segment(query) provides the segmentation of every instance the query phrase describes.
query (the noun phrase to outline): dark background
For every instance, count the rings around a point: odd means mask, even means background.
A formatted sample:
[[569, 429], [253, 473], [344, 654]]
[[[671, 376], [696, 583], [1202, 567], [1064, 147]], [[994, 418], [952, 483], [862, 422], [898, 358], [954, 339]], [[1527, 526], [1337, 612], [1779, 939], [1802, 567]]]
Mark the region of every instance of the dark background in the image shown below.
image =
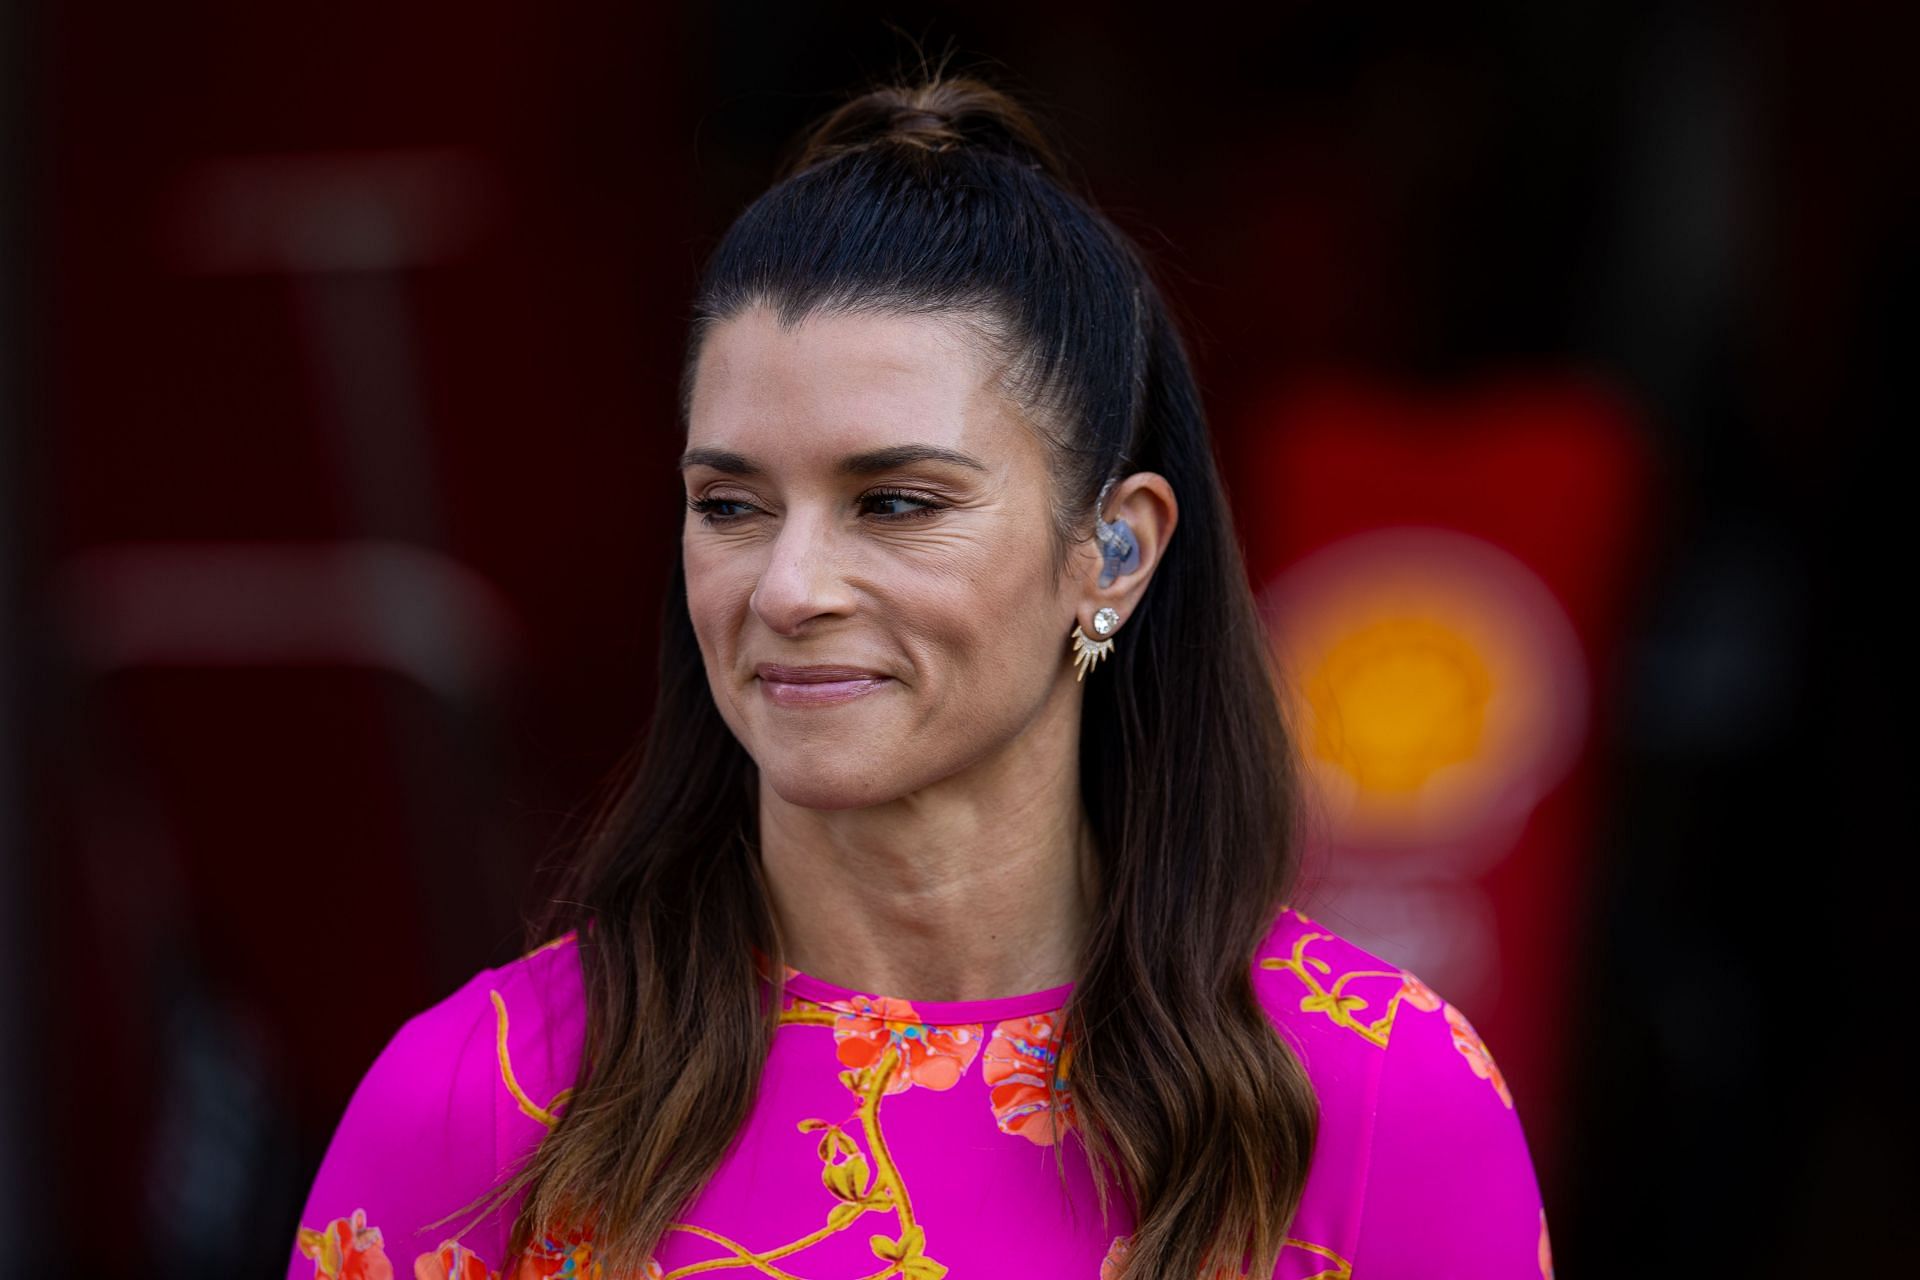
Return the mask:
[[[1101, 204], [1148, 248], [1185, 316], [1224, 457], [1254, 448], [1272, 388], [1334, 368], [1419, 392], [1500, 370], [1579, 369], [1614, 389], [1643, 425], [1659, 498], [1634, 518], [1633, 589], [1588, 767], [1600, 788], [1563, 1017], [1570, 1054], [1551, 1115], [1521, 1115], [1553, 1140], [1537, 1152], [1560, 1275], [1891, 1273], [1905, 1196], [1910, 1073], [1894, 1050], [1909, 975], [1892, 948], [1906, 835], [1893, 701], [1896, 618], [1914, 582], [1889, 553], [1912, 483], [1888, 455], [1896, 423], [1915, 421], [1912, 371], [1891, 336], [1916, 287], [1912, 34], [1864, 24], [1867, 6], [1661, 4], [1114, 6], [467, 3], [285, 5], [189, 0], [172, 5], [17, 4], [4, 11], [0, 517], [0, 961], [0, 1271], [100, 1275], [278, 1275], [307, 1183], [356, 1079], [401, 1021], [519, 949], [531, 872], [563, 852], [592, 796], [648, 714], [658, 599], [680, 526], [673, 385], [697, 266], [799, 126], [913, 51], [953, 49], [1051, 117]], [[1236, 511], [1259, 509], [1258, 473], [1229, 469]]]

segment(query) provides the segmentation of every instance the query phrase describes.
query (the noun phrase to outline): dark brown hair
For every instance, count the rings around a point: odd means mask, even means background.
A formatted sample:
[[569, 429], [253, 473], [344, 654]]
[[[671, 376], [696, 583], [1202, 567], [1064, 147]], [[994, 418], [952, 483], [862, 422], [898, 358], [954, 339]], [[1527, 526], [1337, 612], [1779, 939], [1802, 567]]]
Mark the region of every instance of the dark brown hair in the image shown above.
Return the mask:
[[[1133, 244], [1080, 193], [1031, 114], [980, 78], [934, 73], [914, 84], [877, 87], [840, 106], [805, 135], [775, 184], [738, 217], [710, 258], [697, 294], [682, 383], [682, 423], [706, 332], [750, 306], [769, 305], [786, 325], [818, 313], [934, 313], [964, 321], [999, 358], [1006, 389], [1049, 440], [1056, 490], [1056, 551], [1088, 535], [1103, 482], [1141, 470], [1162, 474], [1180, 501], [1180, 526], [1112, 657], [1084, 687], [1080, 785], [1099, 853], [1102, 896], [1063, 1019], [1070, 1089], [1105, 1220], [1110, 1178], [1128, 1199], [1136, 1224], [1123, 1274], [1135, 1278], [1271, 1271], [1302, 1192], [1318, 1121], [1314, 1093], [1252, 990], [1252, 957], [1297, 873], [1296, 773], [1268, 656], [1186, 352], [1167, 305]], [[564, 1117], [490, 1203], [527, 1190], [511, 1243], [518, 1252], [540, 1227], [589, 1217], [607, 1274], [637, 1274], [662, 1233], [717, 1168], [753, 1105], [779, 1013], [751, 951], [784, 965], [757, 859], [756, 766], [723, 722], [707, 684], [677, 558], [662, 618], [658, 704], [534, 940], [577, 929], [587, 1004], [585, 1049]]]

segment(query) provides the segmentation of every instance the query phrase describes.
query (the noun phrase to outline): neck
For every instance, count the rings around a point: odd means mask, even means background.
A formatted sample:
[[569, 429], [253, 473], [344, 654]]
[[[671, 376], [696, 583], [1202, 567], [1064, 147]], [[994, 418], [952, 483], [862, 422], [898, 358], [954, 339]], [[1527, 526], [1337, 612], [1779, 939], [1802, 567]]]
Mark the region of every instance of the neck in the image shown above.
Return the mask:
[[1079, 801], [1076, 751], [1029, 741], [999, 761], [885, 804], [862, 809], [818, 810], [788, 804], [760, 783], [760, 857], [787, 965], [852, 990], [912, 1000], [953, 1001], [996, 999], [1074, 982], [1097, 892], [1097, 864], [1085, 812]]

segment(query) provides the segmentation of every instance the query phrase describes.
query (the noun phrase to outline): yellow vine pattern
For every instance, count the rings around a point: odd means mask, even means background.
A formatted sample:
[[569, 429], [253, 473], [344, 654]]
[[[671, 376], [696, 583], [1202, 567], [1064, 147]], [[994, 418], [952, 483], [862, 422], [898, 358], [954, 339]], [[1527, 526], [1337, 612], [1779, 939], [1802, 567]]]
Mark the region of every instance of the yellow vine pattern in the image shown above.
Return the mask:
[[1331, 1261], [1334, 1265], [1302, 1278], [1302, 1280], [1352, 1280], [1351, 1263], [1326, 1247], [1290, 1237], [1283, 1240], [1283, 1248], [1295, 1248], [1314, 1254]]
[[[818, 1132], [823, 1184], [835, 1200], [824, 1226], [789, 1243], [759, 1252], [710, 1229], [684, 1223], [672, 1223], [669, 1228], [704, 1238], [728, 1250], [731, 1256], [690, 1264], [665, 1273], [664, 1280], [674, 1280], [711, 1271], [747, 1268], [778, 1280], [804, 1280], [774, 1264], [850, 1227], [866, 1212], [894, 1213], [897, 1234], [874, 1233], [868, 1241], [875, 1258], [886, 1265], [859, 1280], [881, 1280], [897, 1274], [911, 1280], [940, 1280], [949, 1269], [925, 1253], [925, 1229], [915, 1222], [910, 1196], [885, 1140], [879, 1113], [886, 1086], [901, 1056], [897, 1046], [889, 1045], [878, 1060], [866, 1068], [843, 1070], [840, 1078], [861, 1099], [855, 1115], [866, 1142], [865, 1150], [847, 1126], [809, 1117], [796, 1125], [801, 1133]], [[798, 1001], [780, 1017], [780, 1025], [833, 1026], [838, 1018], [832, 1011], [805, 1001]]]
[[[1406, 970], [1358, 970], [1342, 973], [1329, 984], [1320, 979], [1332, 977], [1332, 968], [1325, 960], [1307, 954], [1308, 944], [1332, 937], [1324, 932], [1304, 933], [1295, 940], [1289, 956], [1261, 958], [1261, 969], [1291, 971], [1308, 989], [1299, 1006], [1303, 1012], [1320, 1013], [1381, 1049], [1385, 1049], [1402, 1003], [1411, 1001], [1416, 1009], [1441, 1012], [1450, 1026], [1453, 1045], [1477, 1076], [1487, 1081], [1500, 1102], [1510, 1110], [1515, 1106], [1512, 1095], [1484, 1040], [1462, 1013]], [[1392, 978], [1398, 983], [1382, 1015], [1368, 1023], [1354, 1015], [1370, 1006], [1367, 998], [1344, 991], [1347, 983], [1364, 978]]]
[[[866, 1147], [843, 1125], [812, 1117], [797, 1124], [801, 1133], [818, 1133], [823, 1185], [835, 1200], [823, 1227], [785, 1244], [758, 1252], [718, 1232], [690, 1223], [673, 1223], [667, 1228], [705, 1239], [725, 1249], [729, 1255], [689, 1264], [665, 1273], [660, 1280], [677, 1280], [710, 1272], [746, 1269], [774, 1280], [807, 1280], [776, 1264], [848, 1228], [869, 1212], [894, 1214], [896, 1234], [871, 1234], [868, 1246], [883, 1266], [858, 1280], [884, 1280], [896, 1274], [908, 1280], [941, 1280], [949, 1269], [926, 1253], [925, 1229], [915, 1221], [910, 1195], [886, 1142], [879, 1111], [891, 1073], [900, 1063], [900, 1049], [891, 1044], [871, 1066], [841, 1071], [841, 1079], [860, 1100], [854, 1116]], [[1329, 972], [1324, 962], [1304, 956], [1304, 943], [1327, 935], [1315, 934], [1296, 943], [1292, 958], [1262, 960], [1263, 967], [1293, 969], [1311, 989], [1302, 1010], [1321, 1010], [1383, 1048], [1401, 995], [1397, 994], [1382, 1019], [1363, 1025], [1352, 1018], [1350, 1011], [1367, 1006], [1363, 999], [1340, 992], [1347, 979], [1401, 974], [1349, 973], [1326, 989], [1309, 971]], [[550, 1129], [559, 1122], [555, 1112], [573, 1092], [562, 1088], [544, 1108], [527, 1096], [512, 1067], [508, 1045], [510, 1016], [499, 990], [489, 990], [496, 1014], [497, 1054], [501, 1081], [523, 1113]], [[829, 1008], [798, 999], [780, 1015], [780, 1025], [835, 1026], [839, 1016]], [[1329, 1248], [1288, 1237], [1283, 1246], [1309, 1251], [1334, 1263], [1304, 1280], [1351, 1280], [1351, 1266]]]
[[571, 1088], [562, 1088], [544, 1108], [533, 1102], [520, 1085], [511, 1065], [508, 1046], [509, 1026], [509, 1015], [503, 998], [497, 990], [490, 990], [489, 994], [496, 1012], [498, 1064], [503, 1084], [514, 1098], [522, 1112], [551, 1130], [559, 1121], [552, 1109], [563, 1104], [572, 1094]]
[[[1332, 976], [1332, 968], [1325, 960], [1305, 954], [1309, 943], [1330, 938], [1330, 934], [1311, 932], [1295, 938], [1290, 956], [1262, 958], [1258, 963], [1262, 969], [1291, 971], [1308, 988], [1308, 994], [1299, 1002], [1301, 1012], [1323, 1013], [1335, 1023], [1350, 1030], [1377, 1047], [1385, 1049], [1400, 1005], [1410, 990], [1405, 973], [1399, 970], [1357, 970], [1341, 974], [1328, 985], [1320, 980]], [[1381, 1016], [1368, 1022], [1361, 1022], [1354, 1014], [1371, 1006], [1365, 997], [1345, 992], [1347, 984], [1360, 978], [1392, 978], [1399, 984]]]

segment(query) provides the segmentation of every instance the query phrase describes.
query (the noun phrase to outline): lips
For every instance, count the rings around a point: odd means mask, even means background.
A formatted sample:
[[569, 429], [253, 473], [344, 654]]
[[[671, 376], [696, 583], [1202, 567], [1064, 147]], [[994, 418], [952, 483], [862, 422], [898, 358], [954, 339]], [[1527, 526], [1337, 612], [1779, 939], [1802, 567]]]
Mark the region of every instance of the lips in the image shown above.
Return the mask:
[[756, 674], [764, 681], [787, 684], [829, 683], [886, 679], [883, 674], [869, 669], [846, 666], [817, 666], [795, 667], [763, 663], [756, 666]]
[[774, 664], [760, 664], [756, 669], [764, 695], [776, 706], [793, 708], [814, 707], [846, 702], [873, 692], [892, 683], [889, 677], [868, 669], [844, 666], [787, 667]]

